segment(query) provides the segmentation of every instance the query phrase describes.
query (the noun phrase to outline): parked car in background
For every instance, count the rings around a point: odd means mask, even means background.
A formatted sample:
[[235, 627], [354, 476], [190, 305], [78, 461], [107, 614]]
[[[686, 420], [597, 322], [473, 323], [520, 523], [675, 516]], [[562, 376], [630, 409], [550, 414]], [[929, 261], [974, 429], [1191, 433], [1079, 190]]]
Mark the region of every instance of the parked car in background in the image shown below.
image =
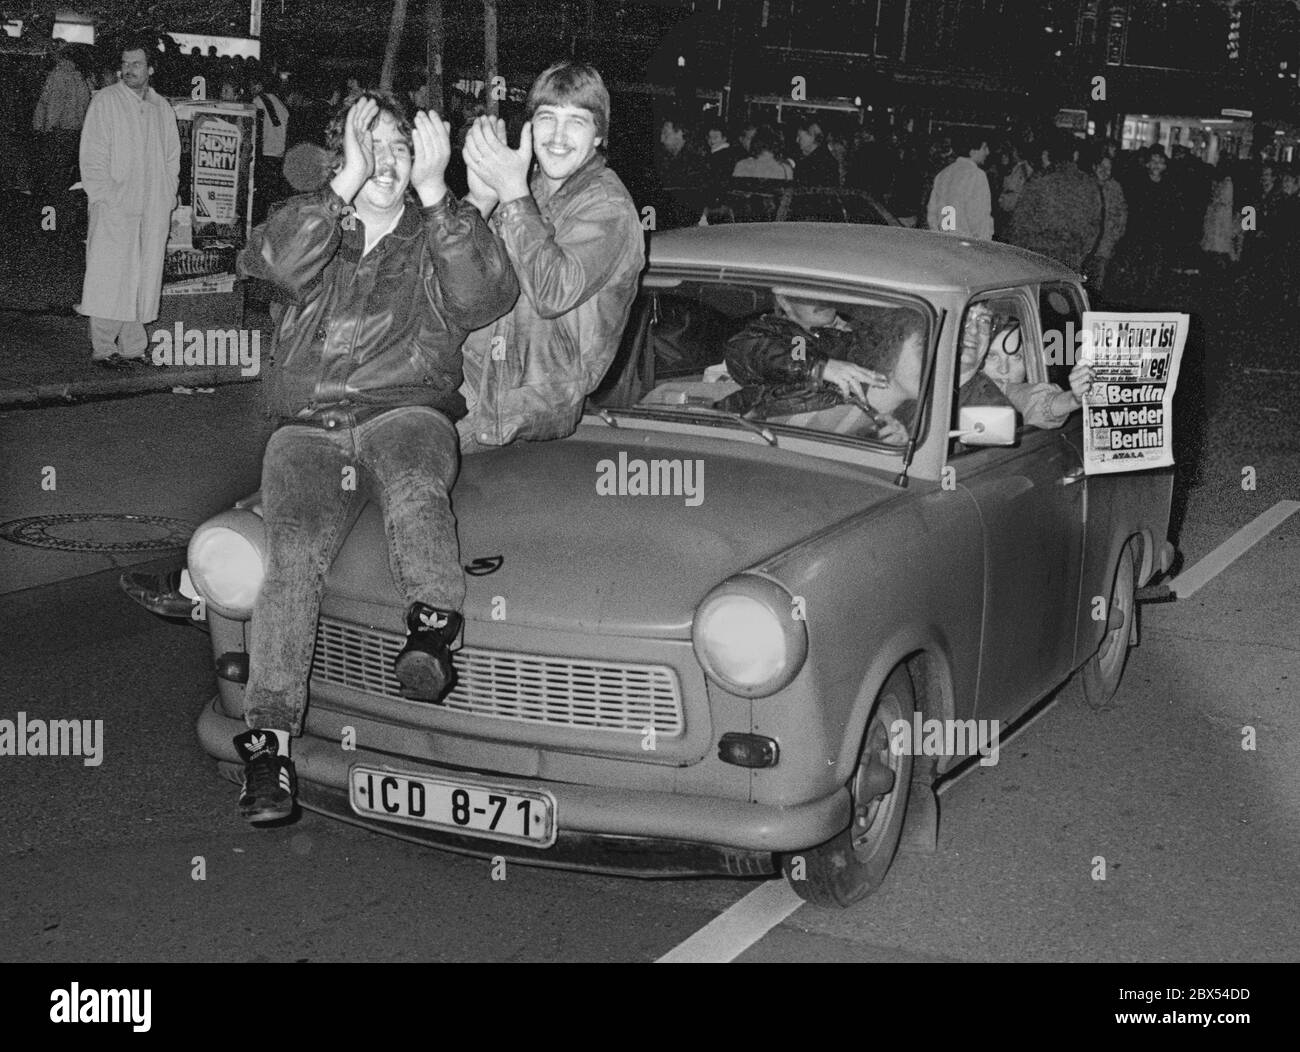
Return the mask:
[[[899, 222], [885, 206], [867, 192], [851, 188], [801, 186], [789, 181], [760, 179], [734, 178], [708, 204], [708, 196], [698, 189], [666, 188], [663, 193], [678, 202], [699, 201], [699, 207], [692, 209], [681, 207], [663, 210], [667, 216], [677, 217], [677, 226], [696, 225], [702, 217], [708, 226], [732, 223], [789, 222], [793, 221], [898, 226]], [[671, 228], [672, 224], [659, 222], [658, 229]]]
[[[1043, 329], [1081, 318], [1087, 301], [1078, 276], [1047, 259], [1005, 246], [875, 224], [772, 224], [684, 229], [653, 237], [648, 271], [610, 376], [573, 437], [467, 456], [452, 497], [469, 578], [459, 684], [442, 706], [403, 699], [391, 665], [404, 640], [404, 601], [391, 577], [378, 508], [363, 510], [326, 578], [303, 737], [294, 743], [302, 806], [359, 826], [469, 855], [641, 876], [785, 873], [798, 894], [819, 905], [849, 905], [881, 885], [902, 839], [933, 847], [937, 825], [935, 780], [976, 758], [896, 748], [896, 728], [920, 720], [1008, 724], [1075, 674], [1092, 704], [1111, 705], [1137, 632], [1135, 589], [1169, 568], [1170, 471], [1084, 477], [1079, 412], [1057, 431], [1023, 426], [1010, 407], [982, 408], [978, 428], [957, 402], [959, 338], [967, 311], [980, 304], [1019, 320], [1031, 379], [1047, 378]], [[886, 437], [871, 406], [849, 401], [804, 412], [740, 414], [722, 404], [738, 385], [716, 377], [729, 338], [773, 311], [781, 296], [832, 307], [845, 326], [905, 323], [909, 344], [889, 376], [893, 405], [911, 404], [904, 437]], [[198, 721], [199, 740], [225, 776], [236, 781], [251, 614], [262, 570], [262, 526], [256, 496], [204, 523], [190, 541], [189, 570], [204, 601], [220, 678]]]

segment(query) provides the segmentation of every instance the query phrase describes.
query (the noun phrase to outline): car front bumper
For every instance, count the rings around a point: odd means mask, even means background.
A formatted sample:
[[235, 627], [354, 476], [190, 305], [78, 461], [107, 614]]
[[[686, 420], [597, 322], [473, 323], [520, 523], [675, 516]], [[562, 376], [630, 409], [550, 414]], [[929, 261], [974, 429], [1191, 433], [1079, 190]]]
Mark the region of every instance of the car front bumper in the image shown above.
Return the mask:
[[[847, 826], [850, 818], [850, 799], [846, 788], [810, 803], [788, 806], [732, 801], [711, 797], [516, 778], [492, 772], [463, 770], [361, 748], [343, 751], [338, 742], [307, 734], [294, 740], [292, 754], [299, 781], [299, 801], [302, 807], [385, 834], [477, 857], [501, 857], [533, 865], [647, 877], [702, 875], [756, 876], [775, 872], [777, 856], [823, 843]], [[348, 797], [348, 770], [357, 763], [410, 774], [462, 778], [471, 783], [485, 777], [494, 784], [550, 792], [556, 800], [557, 841], [549, 848], [536, 848], [512, 842], [462, 835], [448, 829], [413, 827], [355, 813]], [[225, 716], [216, 697], [204, 709], [197, 724], [200, 743], [226, 777], [238, 782], [241, 769], [232, 738], [247, 727], [242, 720]]]

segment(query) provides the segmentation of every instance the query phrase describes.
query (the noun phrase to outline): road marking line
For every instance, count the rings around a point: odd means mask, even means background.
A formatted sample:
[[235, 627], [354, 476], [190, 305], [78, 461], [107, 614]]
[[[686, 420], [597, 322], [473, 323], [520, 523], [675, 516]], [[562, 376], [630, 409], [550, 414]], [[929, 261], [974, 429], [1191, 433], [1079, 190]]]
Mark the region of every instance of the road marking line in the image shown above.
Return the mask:
[[1170, 590], [1181, 599], [1188, 598], [1225, 569], [1289, 517], [1300, 510], [1300, 501], [1286, 500], [1279, 502], [1238, 531], [1191, 567], [1185, 570], [1169, 584]]
[[655, 963], [729, 963], [797, 910], [804, 903], [783, 879], [767, 882], [748, 894], [678, 946], [658, 959]]

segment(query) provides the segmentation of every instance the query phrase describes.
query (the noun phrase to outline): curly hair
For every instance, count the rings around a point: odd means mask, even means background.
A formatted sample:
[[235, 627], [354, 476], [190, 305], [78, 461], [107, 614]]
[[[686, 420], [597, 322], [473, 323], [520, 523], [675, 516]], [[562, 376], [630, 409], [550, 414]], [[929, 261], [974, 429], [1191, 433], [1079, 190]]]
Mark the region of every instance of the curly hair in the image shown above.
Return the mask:
[[391, 92], [374, 89], [362, 89], [347, 96], [338, 107], [327, 125], [325, 135], [327, 148], [333, 155], [332, 167], [336, 171], [343, 163], [347, 113], [355, 103], [366, 98], [374, 100], [378, 106], [377, 122], [385, 113], [390, 116], [409, 147], [414, 148], [412, 139], [414, 124], [401, 100]]

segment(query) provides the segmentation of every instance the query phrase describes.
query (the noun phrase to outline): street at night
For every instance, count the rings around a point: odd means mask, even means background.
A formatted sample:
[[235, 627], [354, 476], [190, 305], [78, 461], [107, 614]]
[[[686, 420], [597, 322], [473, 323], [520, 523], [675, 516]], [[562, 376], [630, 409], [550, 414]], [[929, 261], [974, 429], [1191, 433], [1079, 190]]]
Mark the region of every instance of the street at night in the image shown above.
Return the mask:
[[[0, 579], [0, 962], [33, 968], [15, 1009], [49, 1022], [151, 1024], [109, 987], [152, 988], [162, 1034], [176, 1026], [167, 963], [253, 967], [276, 982], [285, 963], [898, 964], [986, 965], [953, 1004], [974, 1013], [1015, 986], [1014, 1019], [1066, 1026], [1255, 1025], [1285, 1007], [1267, 986], [1300, 959], [1300, 2], [1058, 0], [1038, 5], [962, 0], [566, 0], [542, 11], [513, 0], [344, 5], [328, 0], [137, 11], [108, 0], [82, 10], [6, 10], [0, 138]], [[1052, 962], [1094, 986], [1036, 1002], [1028, 967]]]

